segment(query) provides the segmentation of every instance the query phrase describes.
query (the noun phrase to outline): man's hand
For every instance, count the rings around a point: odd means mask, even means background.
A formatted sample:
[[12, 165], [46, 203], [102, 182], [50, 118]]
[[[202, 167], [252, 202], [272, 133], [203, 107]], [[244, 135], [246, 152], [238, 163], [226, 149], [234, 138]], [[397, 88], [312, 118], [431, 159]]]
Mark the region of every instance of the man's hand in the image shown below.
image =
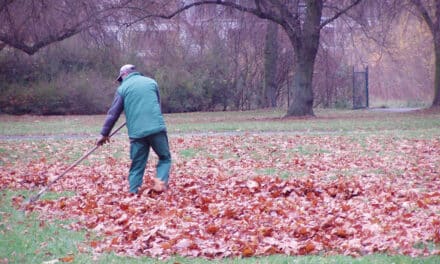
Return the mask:
[[108, 143], [110, 138], [107, 136], [101, 136], [101, 137], [96, 143], [96, 145], [100, 146], [106, 143]]

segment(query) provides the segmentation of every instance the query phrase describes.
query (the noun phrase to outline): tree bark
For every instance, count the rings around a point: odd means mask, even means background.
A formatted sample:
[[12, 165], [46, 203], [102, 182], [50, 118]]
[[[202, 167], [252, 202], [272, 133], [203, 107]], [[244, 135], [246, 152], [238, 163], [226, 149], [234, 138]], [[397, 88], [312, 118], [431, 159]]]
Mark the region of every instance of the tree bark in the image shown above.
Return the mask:
[[277, 89], [276, 78], [277, 69], [278, 49], [278, 24], [269, 21], [267, 25], [267, 30], [266, 34], [264, 60], [264, 80], [263, 89], [264, 105], [262, 106], [269, 107], [276, 107], [276, 93]]
[[434, 91], [434, 96], [432, 104], [433, 108], [434, 107], [440, 106], [440, 41], [437, 41], [434, 46], [435, 46], [435, 72]]
[[301, 33], [286, 31], [294, 47], [295, 52], [294, 61], [295, 70], [293, 78], [292, 97], [289, 108], [285, 117], [294, 116], [314, 116], [313, 107], [313, 103], [314, 99], [312, 82], [313, 78], [313, 73], [315, 61], [319, 46], [320, 33], [321, 27], [321, 20], [323, 5], [323, 0], [312, 0], [307, 2], [307, 10]]
[[435, 7], [434, 18], [432, 19], [434, 22], [431, 26], [431, 31], [433, 35], [434, 46], [435, 58], [435, 69], [434, 92], [434, 96], [432, 104], [432, 107], [436, 107], [440, 106], [440, 2], [436, 1]]
[[293, 83], [291, 100], [289, 108], [287, 112], [286, 117], [293, 116], [314, 116], [313, 107], [313, 103], [314, 99], [313, 94], [312, 83], [314, 63], [306, 59], [301, 56], [295, 56], [294, 67], [295, 71], [293, 77]]
[[[411, 1], [425, 21], [429, 28], [432, 35], [434, 44], [435, 60], [435, 70], [434, 91], [434, 95], [432, 103], [432, 107], [440, 106], [440, 1], [436, 1], [435, 5], [431, 5], [425, 4], [420, 0], [411, 0]], [[429, 7], [433, 9], [428, 10]]]

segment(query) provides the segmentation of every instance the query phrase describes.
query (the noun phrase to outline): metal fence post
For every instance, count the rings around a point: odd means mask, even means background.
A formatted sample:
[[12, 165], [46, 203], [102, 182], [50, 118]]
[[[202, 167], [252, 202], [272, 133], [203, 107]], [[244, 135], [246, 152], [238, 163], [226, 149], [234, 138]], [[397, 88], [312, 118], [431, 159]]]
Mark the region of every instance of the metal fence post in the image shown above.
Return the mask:
[[366, 99], [366, 107], [369, 108], [369, 84], [368, 80], [369, 76], [369, 70], [368, 66], [366, 66], [365, 73], [365, 77]]
[[357, 108], [356, 107], [355, 100], [355, 68], [353, 64], [352, 69], [352, 97], [353, 109]]

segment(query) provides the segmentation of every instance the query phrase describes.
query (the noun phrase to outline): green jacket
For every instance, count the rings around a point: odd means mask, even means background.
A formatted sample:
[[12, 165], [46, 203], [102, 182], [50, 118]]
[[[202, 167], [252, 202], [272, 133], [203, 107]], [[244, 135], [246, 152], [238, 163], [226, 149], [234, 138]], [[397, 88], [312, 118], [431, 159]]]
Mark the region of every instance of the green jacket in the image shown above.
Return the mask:
[[134, 139], [138, 138], [142, 138], [162, 131], [166, 131], [166, 125], [161, 111], [159, 91], [156, 81], [150, 78], [143, 76], [138, 72], [133, 72], [126, 77], [118, 88], [113, 102], [108, 112], [101, 134], [107, 137], [123, 110], [125, 112], [129, 137]]

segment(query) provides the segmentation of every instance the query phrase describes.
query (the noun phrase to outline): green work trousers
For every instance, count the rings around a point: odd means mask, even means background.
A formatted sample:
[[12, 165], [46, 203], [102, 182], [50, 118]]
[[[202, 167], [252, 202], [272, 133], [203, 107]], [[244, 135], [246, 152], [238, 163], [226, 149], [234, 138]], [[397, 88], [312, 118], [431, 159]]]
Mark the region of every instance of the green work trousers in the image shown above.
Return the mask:
[[159, 159], [156, 168], [156, 177], [168, 185], [169, 173], [171, 166], [171, 156], [169, 148], [167, 133], [164, 131], [142, 138], [136, 139], [130, 139], [130, 157], [132, 161], [128, 177], [130, 190], [130, 193], [137, 193], [143, 181], [143, 178], [148, 159], [150, 148], [150, 146], [157, 155]]

